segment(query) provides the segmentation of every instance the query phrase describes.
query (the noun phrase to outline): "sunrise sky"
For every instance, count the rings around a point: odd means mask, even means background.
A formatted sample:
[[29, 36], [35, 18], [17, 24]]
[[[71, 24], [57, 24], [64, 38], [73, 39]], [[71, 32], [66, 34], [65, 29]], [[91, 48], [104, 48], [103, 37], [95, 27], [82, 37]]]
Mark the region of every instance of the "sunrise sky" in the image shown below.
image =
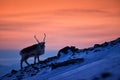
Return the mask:
[[0, 50], [21, 50], [21, 49], [36, 43], [36, 42], [33, 37], [35, 34], [40, 41], [43, 37], [43, 33], [46, 33], [47, 36], [46, 41], [46, 50], [58, 50], [68, 45], [69, 46], [73, 45], [78, 47], [79, 48], [83, 48], [92, 46], [96, 43], [102, 43], [106, 41], [110, 41], [119, 37], [120, 37], [120, 0], [0, 0]]

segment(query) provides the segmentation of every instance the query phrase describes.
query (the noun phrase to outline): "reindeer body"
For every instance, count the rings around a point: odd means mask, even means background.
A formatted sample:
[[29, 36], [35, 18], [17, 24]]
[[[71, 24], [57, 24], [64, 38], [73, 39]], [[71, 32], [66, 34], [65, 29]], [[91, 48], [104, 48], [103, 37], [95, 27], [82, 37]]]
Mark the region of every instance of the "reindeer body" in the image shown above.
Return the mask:
[[[25, 48], [20, 51], [21, 59], [21, 64], [20, 62], [21, 68], [22, 70], [23, 66], [22, 65], [24, 60], [26, 64], [29, 65], [29, 63], [27, 61], [28, 58], [33, 57], [34, 57], [34, 63], [36, 63], [36, 60], [37, 58], [39, 63], [39, 56], [44, 54], [45, 50], [45, 37], [43, 41], [44, 42], [39, 42], [36, 37], [34, 38], [37, 40], [38, 44], [35, 44], [31, 46]], [[46, 38], [46, 35], [45, 36]]]

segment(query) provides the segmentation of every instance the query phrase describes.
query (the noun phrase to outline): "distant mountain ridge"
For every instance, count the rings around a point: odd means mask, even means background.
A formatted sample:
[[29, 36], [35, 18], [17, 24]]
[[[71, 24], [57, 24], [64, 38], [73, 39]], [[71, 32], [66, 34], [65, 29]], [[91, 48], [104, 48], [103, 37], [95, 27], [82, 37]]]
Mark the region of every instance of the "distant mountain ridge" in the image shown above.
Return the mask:
[[[67, 46], [59, 50], [57, 56], [50, 57], [44, 60], [45, 61], [40, 61], [39, 63], [33, 64], [32, 64], [29, 66], [24, 67], [22, 70], [13, 70], [9, 73], [1, 77], [0, 76], [0, 80], [15, 80], [30, 79], [30, 77], [33, 77], [39, 74], [44, 75], [57, 69], [60, 68], [74, 65], [79, 64], [79, 66], [82, 66], [87, 64], [90, 63], [100, 60], [105, 56], [108, 56], [110, 52], [111, 53], [112, 53], [116, 50], [118, 54], [119, 52], [120, 42], [120, 38], [116, 38], [118, 39], [108, 42], [106, 42], [102, 44], [96, 44], [92, 47], [81, 49], [77, 48], [74, 46]], [[55, 79], [51, 79], [49, 80], [53, 80]], [[47, 80], [45, 79], [44, 79], [43, 80]], [[38, 78], [37, 80], [39, 80]], [[39, 79], [41, 80], [43, 79]]]

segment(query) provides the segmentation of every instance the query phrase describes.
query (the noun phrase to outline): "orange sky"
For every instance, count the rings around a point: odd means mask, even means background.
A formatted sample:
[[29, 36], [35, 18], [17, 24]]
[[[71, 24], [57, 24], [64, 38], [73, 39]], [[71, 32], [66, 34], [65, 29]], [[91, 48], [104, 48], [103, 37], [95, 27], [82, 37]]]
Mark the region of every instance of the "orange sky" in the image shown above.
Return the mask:
[[36, 43], [36, 42], [33, 37], [36, 34], [40, 41], [43, 37], [43, 33], [47, 34], [46, 42], [47, 50], [56, 50], [68, 45], [74, 45], [80, 48], [88, 47], [91, 46], [96, 43], [102, 43], [105, 41], [109, 41], [114, 39], [118, 37], [120, 37], [120, 0], [0, 0], [0, 49], [19, 49], [19, 50], [25, 47], [33, 44]]

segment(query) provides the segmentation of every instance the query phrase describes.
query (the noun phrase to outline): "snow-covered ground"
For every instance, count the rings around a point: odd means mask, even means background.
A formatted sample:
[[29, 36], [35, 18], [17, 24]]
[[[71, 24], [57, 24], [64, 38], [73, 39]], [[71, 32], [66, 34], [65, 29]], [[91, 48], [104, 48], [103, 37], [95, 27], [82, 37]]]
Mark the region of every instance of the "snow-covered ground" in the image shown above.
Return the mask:
[[[17, 71], [13, 71], [10, 73], [6, 74], [6, 75], [1, 77], [0, 80], [17, 80], [21, 79], [26, 80], [120, 80], [120, 38], [117, 39], [113, 41], [104, 43], [100, 45], [96, 45], [92, 47], [84, 49], [77, 49], [74, 47], [68, 47], [64, 48], [59, 51], [57, 56], [50, 58], [40, 63], [32, 65], [27, 67], [22, 70]], [[82, 61], [77, 61], [77, 59], [79, 59]]]
[[[48, 77], [48, 80], [92, 80], [96, 78], [98, 78], [102, 80], [105, 78], [101, 75], [106, 74], [108, 74], [108, 79], [106, 75], [106, 80], [116, 80], [120, 79], [120, 69], [119, 71], [120, 67], [120, 55], [119, 55], [120, 53], [113, 53], [114, 55], [104, 57], [104, 59], [98, 60], [91, 63], [89, 63], [85, 65], [75, 68], [69, 70], [59, 74], [55, 76], [51, 76], [53, 75], [52, 73], [50, 77]], [[39, 80], [41, 77], [36, 78]], [[66, 68], [63, 68], [63, 72], [65, 69]], [[32, 79], [35, 80], [35, 77]], [[43, 79], [46, 77], [48, 76], [43, 76], [45, 77]], [[56, 72], [58, 72], [57, 70]], [[46, 78], [45, 80], [47, 80]]]

